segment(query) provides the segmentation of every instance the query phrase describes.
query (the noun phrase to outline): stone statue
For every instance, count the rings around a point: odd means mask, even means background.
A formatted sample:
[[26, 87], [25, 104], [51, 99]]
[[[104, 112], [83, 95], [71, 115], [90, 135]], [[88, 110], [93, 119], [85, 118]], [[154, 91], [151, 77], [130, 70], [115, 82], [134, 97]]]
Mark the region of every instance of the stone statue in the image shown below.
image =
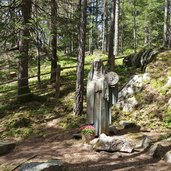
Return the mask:
[[109, 124], [111, 124], [111, 111], [112, 105], [116, 103], [118, 91], [117, 90], [117, 86], [116, 86], [119, 79], [118, 75], [114, 72], [110, 72], [106, 74], [102, 61], [99, 59], [95, 59], [93, 63], [92, 62], [92, 67], [88, 75], [87, 90], [87, 123], [93, 125], [95, 125], [94, 126], [96, 130], [96, 136], [100, 135], [102, 133], [108, 134], [109, 132]]

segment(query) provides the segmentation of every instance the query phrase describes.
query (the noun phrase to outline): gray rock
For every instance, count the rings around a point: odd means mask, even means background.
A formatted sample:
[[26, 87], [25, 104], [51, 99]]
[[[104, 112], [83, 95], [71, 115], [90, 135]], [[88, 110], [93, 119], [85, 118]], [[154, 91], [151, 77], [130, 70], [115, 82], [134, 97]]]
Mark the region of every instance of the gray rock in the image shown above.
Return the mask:
[[129, 98], [128, 101], [129, 104], [134, 107], [138, 104], [138, 102], [135, 97], [136, 96], [133, 96]]
[[91, 141], [90, 142], [89, 144], [93, 146], [97, 143], [99, 138], [96, 138]]
[[65, 169], [64, 164], [61, 160], [49, 160], [51, 161], [43, 162], [33, 162], [27, 163], [22, 166], [21, 167], [19, 170], [20, 171], [66, 171], [66, 167]]
[[170, 87], [171, 85], [171, 76], [169, 76], [168, 79], [167, 83], [165, 83], [167, 84], [163, 86], [165, 87]]
[[123, 138], [115, 137], [106, 136], [105, 134], [101, 134], [98, 138], [89, 143], [92, 145], [93, 145], [93, 149], [97, 151], [109, 151], [113, 152], [118, 151], [131, 153], [133, 150], [133, 145], [131, 143], [124, 139]]
[[164, 157], [164, 159], [167, 163], [171, 163], [171, 151], [168, 151]]
[[168, 139], [165, 139], [156, 143], [153, 145], [151, 147], [148, 152], [148, 154], [154, 158], [163, 158], [167, 152], [171, 150], [171, 138], [166, 138]]
[[150, 77], [149, 73], [144, 73], [143, 76], [143, 81], [150, 81], [151, 77]]
[[117, 108], [121, 109], [125, 112], [129, 112], [128, 113], [133, 111], [134, 107], [138, 104], [138, 102], [135, 97], [134, 94], [135, 94], [141, 91], [142, 87], [143, 87], [144, 81], [146, 81], [150, 80], [150, 78], [149, 74], [146, 73], [142, 75], [141, 74], [139, 75], [134, 75], [129, 81], [118, 94], [118, 101], [116, 105]]
[[0, 155], [3, 155], [8, 153], [15, 148], [16, 144], [15, 142], [0, 142]]
[[127, 93], [130, 95], [133, 95], [134, 93], [134, 91], [132, 87], [128, 87], [127, 89]]
[[138, 102], [134, 96], [133, 96], [129, 98], [128, 97], [127, 102], [126, 100], [123, 106], [123, 111], [125, 112], [129, 112], [133, 111], [133, 109], [138, 103]]
[[171, 108], [171, 97], [168, 102], [168, 107]]
[[150, 148], [150, 146], [153, 142], [154, 141], [147, 136], [143, 136], [142, 143], [141, 141], [141, 146], [143, 149], [147, 149], [149, 146]]
[[153, 142], [153, 140], [147, 136], [142, 134], [143, 133], [131, 133], [124, 135], [124, 138], [132, 144], [133, 144], [134, 149], [140, 151], [142, 151], [148, 148]]
[[148, 155], [154, 158], [161, 158], [162, 156], [163, 150], [163, 146], [161, 144], [157, 143], [153, 144], [155, 145], [152, 145], [147, 153]]

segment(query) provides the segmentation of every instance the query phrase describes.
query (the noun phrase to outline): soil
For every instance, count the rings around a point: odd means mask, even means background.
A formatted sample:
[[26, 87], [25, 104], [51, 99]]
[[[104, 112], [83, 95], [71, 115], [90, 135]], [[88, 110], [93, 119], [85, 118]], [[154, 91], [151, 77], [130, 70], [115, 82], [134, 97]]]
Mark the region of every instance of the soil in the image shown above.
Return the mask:
[[[167, 171], [171, 170], [171, 164], [167, 164], [161, 159], [155, 159], [147, 155], [146, 151], [136, 151], [132, 153], [111, 152], [107, 152], [103, 151], [99, 152], [94, 151], [91, 149], [87, 148], [87, 145], [83, 144], [82, 139], [73, 139], [73, 134], [79, 131], [76, 129], [70, 132], [58, 130], [57, 128], [49, 128], [44, 132], [44, 136], [39, 137], [35, 137], [29, 138], [23, 141], [18, 142], [16, 148], [8, 154], [0, 157], [0, 162], [1, 166], [0, 168], [10, 168], [9, 171], [17, 171], [22, 164], [29, 161], [38, 161], [54, 159], [60, 159], [65, 162], [66, 166], [71, 170], [75, 171], [79, 170], [80, 171], [113, 171], [111, 170], [126, 171], [132, 170], [139, 171]], [[157, 139], [162, 133], [152, 132], [145, 132], [145, 134], [153, 138], [153, 139]], [[128, 134], [125, 130], [124, 132], [119, 132], [119, 134]], [[59, 134], [59, 132], [63, 132]]]

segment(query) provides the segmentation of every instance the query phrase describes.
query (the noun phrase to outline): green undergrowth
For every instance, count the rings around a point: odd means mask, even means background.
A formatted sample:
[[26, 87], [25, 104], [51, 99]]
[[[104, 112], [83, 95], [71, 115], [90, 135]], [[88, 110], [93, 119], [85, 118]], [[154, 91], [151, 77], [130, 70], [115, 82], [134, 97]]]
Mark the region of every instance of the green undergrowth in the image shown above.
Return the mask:
[[[74, 95], [75, 90], [76, 68], [64, 70], [61, 73], [61, 78], [62, 84], [60, 88], [60, 96], [57, 100], [53, 87], [49, 84], [49, 75], [41, 77], [41, 84], [37, 84], [37, 78], [32, 78], [29, 83], [32, 92], [38, 91], [38, 93], [33, 93], [36, 95], [31, 102], [23, 104], [18, 103], [15, 98], [10, 100], [10, 96], [15, 96], [17, 87], [17, 83], [10, 83], [5, 86], [0, 86], [0, 91], [4, 91], [11, 89], [15, 90], [7, 93], [0, 93], [0, 99], [7, 99], [6, 101], [0, 102], [0, 138], [7, 138], [11, 137], [16, 138], [26, 138], [30, 136], [44, 136], [50, 122], [55, 121], [54, 129], [57, 131], [62, 130], [66, 131], [75, 129], [86, 123], [86, 99], [84, 99], [84, 110], [82, 116], [73, 116]], [[164, 87], [167, 81], [168, 76], [171, 76], [171, 72], [169, 64], [171, 62], [169, 58], [171, 54], [170, 52], [164, 52], [166, 53], [159, 54], [156, 61], [152, 63], [147, 67], [147, 71], [151, 76], [151, 81], [147, 83], [147, 86], [143, 87], [142, 92], [136, 95], [136, 98], [140, 103], [132, 113], [125, 113], [117, 109], [113, 109], [113, 124], [117, 124], [121, 120], [131, 120], [140, 125], [152, 129], [159, 127], [171, 128], [171, 110], [167, 108], [167, 104], [170, 94], [168, 93], [170, 89], [169, 87]], [[128, 81], [133, 74], [140, 73], [140, 69], [122, 67], [122, 58], [116, 61], [115, 73], [116, 71], [120, 77], [119, 86], [120, 90]], [[59, 62], [62, 67], [71, 66], [76, 66], [76, 57], [63, 54], [58, 54]], [[107, 57], [108, 56], [97, 51], [92, 55], [87, 55], [85, 59], [85, 63], [91, 63], [97, 56], [106, 61]], [[46, 59], [42, 59], [41, 65], [42, 67], [42, 73], [50, 72], [50, 61]], [[30, 74], [35, 75], [36, 73], [36, 68], [35, 59], [33, 58], [30, 64], [31, 69], [29, 70]], [[91, 66], [91, 64], [85, 66], [85, 89], [86, 87], [86, 79]]]
[[125, 113], [121, 111], [113, 112], [115, 116], [117, 112], [117, 120], [115, 120], [115, 125], [120, 120], [126, 120], [134, 122], [142, 127], [152, 130], [160, 130], [168, 128], [171, 129], [171, 108], [169, 108], [168, 102], [171, 97], [171, 86], [166, 86], [168, 79], [171, 75], [171, 65], [170, 67], [171, 61], [171, 51], [169, 50], [168, 50], [157, 55], [157, 56], [156, 60], [151, 63], [147, 66], [146, 72], [149, 73], [150, 77], [151, 77], [150, 81], [146, 81], [140, 93], [135, 94], [135, 97], [138, 102], [138, 104], [135, 108], [133, 112], [129, 113]]

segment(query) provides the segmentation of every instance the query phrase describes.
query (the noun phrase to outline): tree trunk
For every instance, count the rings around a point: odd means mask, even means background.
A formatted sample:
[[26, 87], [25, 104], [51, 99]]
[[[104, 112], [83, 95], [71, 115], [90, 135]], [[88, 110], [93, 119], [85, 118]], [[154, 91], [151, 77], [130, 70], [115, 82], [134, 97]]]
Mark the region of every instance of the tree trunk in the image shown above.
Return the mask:
[[111, 70], [115, 69], [114, 68], [114, 54], [113, 50], [114, 52], [113, 46], [114, 48], [114, 31], [115, 17], [115, 1], [113, 0], [112, 2], [112, 6], [111, 21], [110, 28], [109, 43], [109, 48], [108, 59], [108, 63], [110, 67]]
[[168, 47], [169, 43], [168, 36], [168, 25], [169, 15], [168, 17], [169, 13], [169, 9], [168, 11], [169, 7], [169, 1], [167, 0], [165, 0], [165, 4], [164, 17], [164, 33], [163, 37], [164, 35], [163, 40], [163, 45], [164, 47]]
[[37, 8], [38, 3], [37, 0], [35, 0], [35, 5], [36, 3], [35, 7], [34, 11], [35, 9], [36, 24], [36, 52], [37, 66], [37, 80], [39, 84], [41, 81], [40, 77], [41, 71], [40, 56], [40, 47], [41, 45], [39, 33], [39, 28], [38, 23], [39, 25], [38, 16], [38, 8], [37, 10], [38, 6]]
[[107, 24], [106, 26], [107, 22], [106, 23], [107, 19], [107, 0], [103, 0], [103, 28], [102, 33], [103, 37], [102, 44], [102, 50], [103, 52], [107, 51], [107, 47], [106, 49], [107, 45], [107, 35], [106, 31], [108, 30], [106, 30]]
[[134, 53], [136, 53], [137, 49], [137, 35], [136, 31], [137, 33], [136, 26], [136, 0], [133, 0], [133, 40], [134, 44], [133, 45], [134, 49]]
[[21, 5], [21, 9], [22, 15], [21, 17], [22, 21], [22, 25], [23, 27], [20, 34], [20, 39], [21, 37], [19, 44], [19, 51], [20, 55], [19, 60], [19, 66], [18, 83], [18, 100], [22, 102], [29, 101], [31, 96], [31, 95], [28, 83], [28, 59], [29, 41], [29, 35], [30, 37], [29, 30], [29, 21], [31, 17], [32, 1], [30, 0], [22, 0]]
[[56, 77], [57, 61], [57, 4], [56, 0], [51, 0], [51, 38], [50, 42], [51, 48], [51, 82], [55, 82]]
[[95, 49], [98, 49], [98, 33], [97, 35], [98, 29], [98, 12], [99, 12], [98, 8], [99, 4], [99, 0], [96, 0], [96, 13], [95, 26], [96, 30], [95, 39]]
[[37, 79], [39, 84], [41, 81], [40, 76], [41, 72], [41, 68], [40, 57], [40, 49], [41, 48], [37, 47], [37, 56], [36, 54], [37, 60]]
[[74, 114], [77, 115], [81, 115], [83, 110], [83, 100], [84, 84], [83, 79], [84, 81], [84, 67], [85, 53], [85, 49], [86, 31], [86, 16], [87, 0], [83, 0], [80, 2], [81, 6], [81, 12], [79, 30], [79, 37], [78, 35], [79, 44], [78, 51], [77, 74], [76, 86], [75, 99]]
[[118, 0], [116, 0], [115, 15], [115, 29], [114, 44], [114, 58], [117, 54], [118, 56], [118, 50], [119, 38], [118, 40], [119, 36], [119, 5], [120, 1]]
[[124, 49], [124, 33], [125, 19], [124, 5], [124, 0], [122, 0], [122, 4], [120, 12], [121, 12], [121, 29], [120, 42], [120, 51], [123, 55]]
[[93, 12], [94, 7], [94, 3], [93, 2], [95, 1], [91, 0], [90, 2], [91, 4], [90, 19], [89, 18], [90, 22], [90, 26], [89, 41], [89, 54], [93, 54], [94, 48], [94, 46], [93, 43], [94, 45], [93, 41], [94, 29], [93, 31], [94, 27], [94, 18], [93, 14], [94, 10]]

